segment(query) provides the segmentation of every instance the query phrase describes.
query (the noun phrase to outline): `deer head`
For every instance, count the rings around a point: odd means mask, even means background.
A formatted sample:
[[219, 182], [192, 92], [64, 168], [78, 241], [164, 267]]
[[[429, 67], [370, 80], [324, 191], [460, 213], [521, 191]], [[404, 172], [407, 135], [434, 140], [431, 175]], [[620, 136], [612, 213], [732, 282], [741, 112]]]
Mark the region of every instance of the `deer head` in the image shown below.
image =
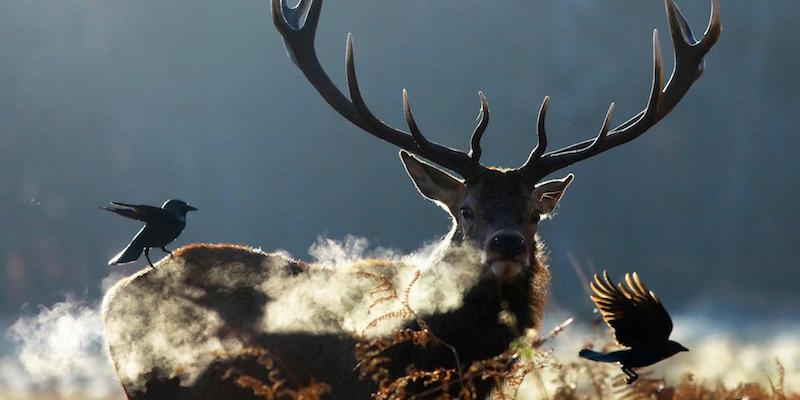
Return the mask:
[[[388, 126], [377, 118], [367, 107], [359, 89], [354, 64], [352, 35], [348, 33], [346, 49], [346, 74], [349, 97], [335, 86], [319, 63], [314, 47], [314, 38], [323, 0], [302, 0], [294, 7], [289, 7], [284, 0], [271, 0], [273, 22], [283, 37], [290, 57], [328, 104], [350, 122], [367, 132], [402, 149], [400, 154], [406, 170], [421, 194], [441, 205], [453, 217], [454, 225], [451, 235], [454, 243], [469, 242], [481, 249], [481, 258], [496, 276], [504, 280], [512, 280], [535, 260], [536, 248], [535, 237], [539, 220], [553, 211], [573, 177], [571, 173], [564, 178], [542, 182], [543, 178], [561, 169], [637, 138], [669, 113], [703, 72], [703, 58], [717, 40], [721, 32], [718, 1], [712, 0], [712, 12], [707, 30], [700, 40], [695, 39], [688, 24], [672, 0], [665, 0], [666, 9], [675, 56], [675, 66], [666, 85], [662, 75], [662, 63], [657, 29], [653, 33], [653, 77], [648, 101], [644, 109], [613, 129], [610, 128], [614, 104], [610, 106], [599, 131], [593, 138], [556, 150], [546, 151], [545, 117], [550, 99], [545, 98], [539, 111], [537, 129], [538, 143], [522, 166], [514, 169], [502, 169], [483, 166], [480, 162], [481, 151], [480, 142], [489, 120], [488, 103], [480, 91], [481, 117], [471, 137], [470, 152], [458, 151], [430, 141], [424, 137], [413, 118], [407, 92], [402, 92], [404, 111], [409, 132]], [[414, 156], [426, 159], [459, 175], [460, 179]]]
[[534, 263], [537, 249], [535, 238], [539, 220], [552, 212], [573, 178], [572, 173], [565, 178], [536, 184], [518, 172], [488, 168], [479, 175], [466, 180], [461, 180], [401, 150], [401, 157], [407, 172], [422, 195], [438, 203], [451, 215], [454, 225], [450, 235], [451, 243], [458, 244], [467, 241], [481, 250], [481, 259], [499, 279], [512, 280], [519, 275], [520, 271], [529, 267]]

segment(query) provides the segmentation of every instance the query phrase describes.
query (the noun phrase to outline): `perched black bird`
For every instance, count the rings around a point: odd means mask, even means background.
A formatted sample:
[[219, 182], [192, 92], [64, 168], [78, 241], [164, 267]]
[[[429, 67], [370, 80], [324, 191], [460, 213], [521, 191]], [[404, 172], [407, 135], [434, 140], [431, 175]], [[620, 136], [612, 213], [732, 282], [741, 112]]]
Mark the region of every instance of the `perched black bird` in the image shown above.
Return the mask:
[[604, 362], [615, 362], [621, 365], [623, 371], [627, 376], [626, 383], [631, 384], [639, 377], [632, 369], [651, 365], [688, 349], [676, 342], [669, 339], [673, 326], [670, 316], [655, 294], [644, 286], [636, 273], [624, 275], [627, 288], [620, 282], [617, 288], [604, 270], [602, 280], [595, 274], [591, 287], [594, 293], [590, 297], [597, 307], [605, 321], [613, 330], [618, 344], [629, 349], [604, 353], [583, 349], [579, 352], [579, 356], [593, 361]]
[[157, 247], [168, 253], [172, 254], [165, 246], [177, 238], [184, 228], [186, 223], [186, 215], [188, 211], [198, 210], [181, 200], [172, 199], [165, 202], [161, 208], [147, 205], [133, 205], [116, 202], [112, 202], [110, 206], [106, 206], [101, 208], [129, 218], [145, 222], [145, 226], [139, 231], [127, 247], [109, 261], [107, 265], [122, 264], [132, 262], [138, 259], [143, 250], [150, 266], [154, 267], [149, 257], [150, 248]]

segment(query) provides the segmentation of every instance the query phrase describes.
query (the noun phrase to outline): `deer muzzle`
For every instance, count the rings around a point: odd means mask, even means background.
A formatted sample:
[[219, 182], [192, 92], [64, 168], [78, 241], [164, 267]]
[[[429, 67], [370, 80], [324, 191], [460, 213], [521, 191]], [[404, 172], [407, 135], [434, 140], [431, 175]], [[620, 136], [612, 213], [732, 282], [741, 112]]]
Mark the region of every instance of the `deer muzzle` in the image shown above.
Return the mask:
[[516, 278], [526, 264], [528, 259], [528, 249], [527, 242], [523, 235], [516, 231], [510, 230], [501, 230], [492, 235], [487, 241], [485, 247], [486, 263], [497, 277], [506, 281]]

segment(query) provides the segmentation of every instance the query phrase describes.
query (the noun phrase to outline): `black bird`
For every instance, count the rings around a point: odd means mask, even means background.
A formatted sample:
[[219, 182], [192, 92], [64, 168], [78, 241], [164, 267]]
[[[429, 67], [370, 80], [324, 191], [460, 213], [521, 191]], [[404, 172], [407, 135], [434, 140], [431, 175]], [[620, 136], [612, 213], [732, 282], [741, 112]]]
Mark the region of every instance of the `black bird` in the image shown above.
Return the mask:
[[579, 352], [579, 356], [593, 361], [618, 363], [627, 376], [626, 383], [631, 384], [639, 377], [632, 369], [651, 365], [688, 349], [676, 342], [669, 339], [673, 326], [670, 316], [655, 294], [644, 286], [636, 273], [625, 275], [626, 288], [621, 281], [617, 288], [604, 270], [602, 281], [596, 274], [591, 285], [593, 293], [590, 297], [597, 307], [605, 321], [614, 332], [617, 343], [629, 349], [603, 353], [583, 349]]
[[116, 202], [111, 202], [111, 205], [102, 208], [128, 218], [139, 220], [145, 222], [145, 226], [139, 231], [126, 248], [109, 261], [108, 265], [122, 264], [132, 262], [138, 259], [143, 250], [150, 267], [154, 268], [149, 256], [149, 248], [158, 247], [168, 254], [173, 255], [165, 246], [177, 238], [184, 228], [186, 223], [186, 212], [198, 210], [181, 200], [172, 199], [165, 202], [160, 208], [147, 205], [133, 205]]

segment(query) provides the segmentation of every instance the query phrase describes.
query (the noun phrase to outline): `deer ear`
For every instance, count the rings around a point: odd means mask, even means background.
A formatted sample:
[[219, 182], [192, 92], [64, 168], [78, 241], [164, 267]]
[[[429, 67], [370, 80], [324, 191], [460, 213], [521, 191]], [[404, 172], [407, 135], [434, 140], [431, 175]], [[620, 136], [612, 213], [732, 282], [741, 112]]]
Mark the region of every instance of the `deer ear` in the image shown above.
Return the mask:
[[436, 202], [442, 203], [452, 210], [457, 204], [465, 192], [465, 184], [451, 175], [432, 165], [418, 159], [405, 151], [400, 151], [400, 156], [406, 170], [419, 192], [425, 197]]
[[534, 200], [538, 202], [539, 209], [541, 214], [546, 215], [552, 213], [556, 207], [565, 191], [575, 176], [570, 173], [565, 178], [547, 181], [537, 184], [534, 190], [533, 196]]

